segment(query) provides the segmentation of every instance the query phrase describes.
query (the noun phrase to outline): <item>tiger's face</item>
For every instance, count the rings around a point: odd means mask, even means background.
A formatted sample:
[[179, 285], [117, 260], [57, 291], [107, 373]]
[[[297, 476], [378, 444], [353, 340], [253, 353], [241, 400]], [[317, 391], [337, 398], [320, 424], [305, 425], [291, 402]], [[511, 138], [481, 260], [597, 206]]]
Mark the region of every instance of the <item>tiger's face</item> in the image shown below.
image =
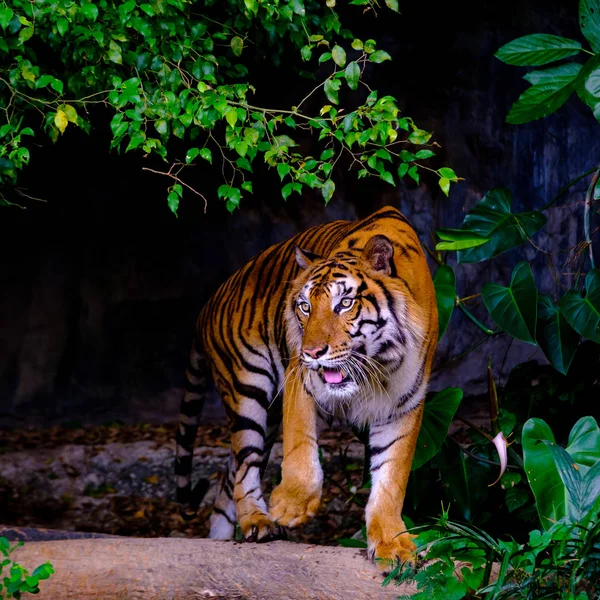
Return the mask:
[[402, 365], [408, 336], [398, 316], [403, 313], [402, 298], [390, 283], [393, 266], [393, 247], [387, 238], [379, 235], [371, 238], [361, 252], [341, 252], [328, 259], [321, 259], [298, 248], [295, 256], [303, 270], [297, 280], [288, 307], [288, 329], [293, 332], [293, 347], [305, 372], [304, 380], [319, 403], [335, 408], [336, 403], [345, 403], [356, 397], [367, 397], [378, 391], [385, 392], [390, 375]]

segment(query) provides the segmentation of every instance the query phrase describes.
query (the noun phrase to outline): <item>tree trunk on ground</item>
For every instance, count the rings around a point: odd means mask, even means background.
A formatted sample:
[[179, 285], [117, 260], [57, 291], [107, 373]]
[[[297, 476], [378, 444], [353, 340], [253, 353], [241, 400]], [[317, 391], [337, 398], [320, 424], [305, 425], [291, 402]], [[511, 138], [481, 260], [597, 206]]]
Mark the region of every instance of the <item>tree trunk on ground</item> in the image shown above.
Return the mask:
[[[48, 560], [54, 565], [55, 573], [51, 578], [40, 583], [40, 597], [59, 600], [119, 599], [170, 600], [186, 599], [283, 600], [309, 599], [330, 600], [363, 600], [392, 599], [415, 591], [411, 586], [395, 586], [381, 587], [382, 577], [375, 566], [366, 559], [364, 551], [349, 548], [317, 546], [280, 541], [263, 544], [241, 543], [203, 539], [114, 537], [91, 539], [74, 539], [28, 542], [10, 556], [30, 571]], [[32, 530], [11, 529], [25, 534], [25, 539], [40, 539]], [[42, 537], [48, 538], [52, 532], [48, 531]]]

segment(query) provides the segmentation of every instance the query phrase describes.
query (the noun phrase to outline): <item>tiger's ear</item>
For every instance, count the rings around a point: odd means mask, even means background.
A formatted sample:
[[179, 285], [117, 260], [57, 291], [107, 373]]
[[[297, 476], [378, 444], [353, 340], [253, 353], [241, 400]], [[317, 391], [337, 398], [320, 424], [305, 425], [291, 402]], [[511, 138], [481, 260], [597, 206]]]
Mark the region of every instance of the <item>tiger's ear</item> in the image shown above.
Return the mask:
[[389, 239], [383, 235], [375, 235], [369, 239], [363, 250], [363, 259], [367, 261], [374, 270], [381, 272], [388, 276], [392, 274], [393, 246]]
[[321, 257], [309, 251], [303, 249], [296, 245], [294, 247], [296, 260], [297, 264], [303, 269], [310, 267], [316, 260], [320, 260]]

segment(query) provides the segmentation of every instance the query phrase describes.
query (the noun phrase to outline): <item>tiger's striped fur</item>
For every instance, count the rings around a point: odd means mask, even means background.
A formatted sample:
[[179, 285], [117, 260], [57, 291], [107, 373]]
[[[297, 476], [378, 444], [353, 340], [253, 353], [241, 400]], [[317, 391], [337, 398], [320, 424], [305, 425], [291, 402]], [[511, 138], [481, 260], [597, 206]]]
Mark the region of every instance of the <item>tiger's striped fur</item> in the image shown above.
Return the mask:
[[[344, 418], [354, 426], [369, 426], [372, 488], [366, 511], [367, 530], [370, 556], [407, 559], [415, 547], [405, 529], [401, 516], [406, 486], [422, 417], [423, 402], [436, 345], [438, 321], [435, 294], [427, 262], [414, 230], [403, 215], [394, 207], [385, 207], [359, 222], [337, 221], [311, 228], [266, 250], [229, 278], [215, 293], [199, 315], [189, 364], [177, 440], [178, 500], [193, 513], [196, 505], [191, 486], [192, 453], [206, 376], [210, 370], [228, 413], [232, 449], [228, 471], [223, 479], [211, 518], [211, 538], [232, 538], [237, 520], [246, 539], [263, 540], [279, 534], [279, 526], [293, 527], [302, 524], [317, 512], [321, 496], [322, 474], [318, 456], [318, 416]], [[282, 481], [272, 492], [269, 510], [262, 495], [261, 478], [283, 417], [283, 446]]]

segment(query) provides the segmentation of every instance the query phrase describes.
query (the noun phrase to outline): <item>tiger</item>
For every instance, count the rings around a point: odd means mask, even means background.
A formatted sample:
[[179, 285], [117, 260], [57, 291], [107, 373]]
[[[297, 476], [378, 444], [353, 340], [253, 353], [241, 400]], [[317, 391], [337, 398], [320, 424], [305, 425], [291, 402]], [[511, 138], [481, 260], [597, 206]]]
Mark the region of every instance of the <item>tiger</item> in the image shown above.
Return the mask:
[[[359, 221], [340, 220], [314, 226], [261, 252], [225, 281], [205, 304], [198, 317], [190, 353], [176, 439], [177, 498], [185, 518], [193, 518], [208, 483], [202, 481], [193, 489], [191, 483], [193, 449], [208, 379], [211, 375], [225, 406], [231, 445], [227, 469], [220, 482], [210, 521], [210, 539], [231, 539], [237, 523], [246, 541], [272, 540], [307, 522], [319, 509], [324, 478], [319, 458], [318, 435], [323, 422], [339, 419], [367, 433], [371, 488], [365, 511], [368, 557], [382, 564], [414, 559], [415, 544], [403, 521], [402, 512], [407, 484], [423, 414], [423, 405], [437, 343], [438, 319], [435, 292], [427, 260], [416, 233], [407, 218], [394, 206], [386, 206]], [[282, 422], [283, 452], [280, 483], [272, 490], [268, 508], [260, 484]]]

